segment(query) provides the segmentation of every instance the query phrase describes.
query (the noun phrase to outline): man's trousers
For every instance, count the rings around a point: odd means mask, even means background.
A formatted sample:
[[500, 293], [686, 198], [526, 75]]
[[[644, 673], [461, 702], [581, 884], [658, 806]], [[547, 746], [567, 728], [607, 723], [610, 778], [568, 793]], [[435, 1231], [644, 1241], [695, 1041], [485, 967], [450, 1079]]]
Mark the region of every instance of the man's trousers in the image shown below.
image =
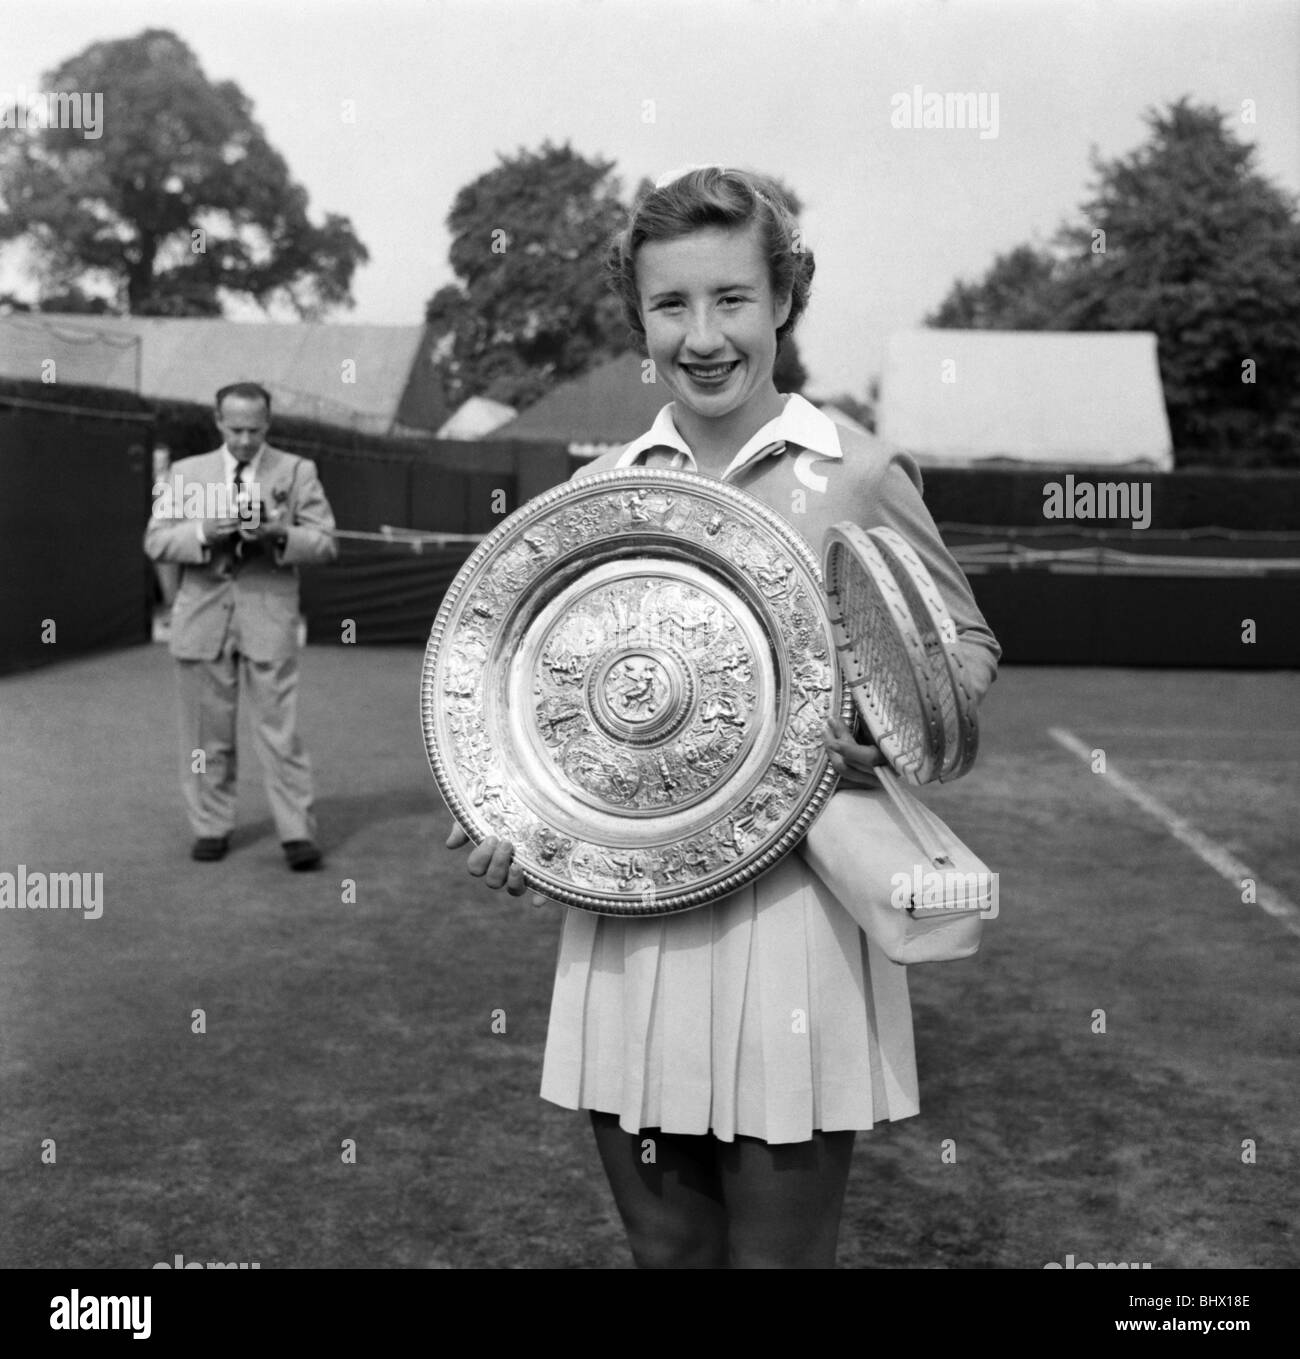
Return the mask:
[[237, 636], [231, 635], [216, 661], [178, 660], [181, 783], [187, 812], [195, 837], [223, 837], [231, 831], [235, 822], [237, 762], [236, 742], [238, 701], [241, 690], [250, 704], [254, 746], [263, 769], [266, 790], [280, 841], [315, 840], [311, 765], [296, 731], [297, 653], [281, 661], [257, 662], [239, 653]]

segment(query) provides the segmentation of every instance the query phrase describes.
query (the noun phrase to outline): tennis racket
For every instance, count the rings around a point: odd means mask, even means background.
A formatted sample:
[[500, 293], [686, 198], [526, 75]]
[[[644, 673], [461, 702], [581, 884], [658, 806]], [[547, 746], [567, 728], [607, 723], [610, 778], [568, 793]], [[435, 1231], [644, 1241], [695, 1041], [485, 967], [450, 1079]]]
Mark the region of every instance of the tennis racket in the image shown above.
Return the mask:
[[[952, 863], [949, 853], [902, 784], [925, 784], [961, 764], [960, 721], [944, 715], [945, 698], [952, 703], [948, 668], [944, 660], [942, 623], [946, 610], [936, 619], [925, 605], [928, 593], [943, 607], [929, 574], [920, 566], [925, 580], [911, 579], [911, 566], [892, 550], [889, 557], [874, 538], [856, 525], [845, 523], [830, 528], [824, 541], [823, 567], [826, 596], [844, 677], [871, 737], [888, 763], [875, 771], [924, 852], [936, 866]], [[908, 598], [923, 606], [916, 614]]]
[[867, 531], [889, 565], [920, 634], [943, 723], [943, 750], [937, 777], [940, 782], [959, 777], [971, 769], [978, 750], [978, 725], [976, 710], [957, 643], [956, 626], [930, 574], [917, 553], [898, 532], [885, 526]]

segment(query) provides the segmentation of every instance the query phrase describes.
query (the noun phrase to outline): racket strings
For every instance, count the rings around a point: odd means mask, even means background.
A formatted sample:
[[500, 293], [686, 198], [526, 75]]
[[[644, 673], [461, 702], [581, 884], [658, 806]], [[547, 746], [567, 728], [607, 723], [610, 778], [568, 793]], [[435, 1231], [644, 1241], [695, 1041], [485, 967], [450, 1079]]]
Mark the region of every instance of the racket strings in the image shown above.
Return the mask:
[[911, 771], [921, 766], [928, 743], [926, 725], [915, 695], [912, 661], [879, 588], [869, 589], [866, 575], [848, 571], [841, 583], [841, 604], [853, 649], [853, 653], [873, 716], [873, 724], [883, 729], [877, 743], [891, 763]]
[[962, 660], [955, 644], [955, 628], [946, 605], [926, 567], [909, 543], [891, 529], [879, 528], [871, 531], [871, 537], [885, 552], [914, 620], [923, 631], [932, 692], [937, 700], [944, 742], [938, 777], [948, 778], [971, 767], [978, 744], [978, 730], [972, 701], [964, 680]]
[[[896, 573], [896, 579], [910, 613], [920, 633], [929, 669], [930, 686], [937, 699], [944, 737], [945, 752], [955, 752], [961, 739], [958, 699], [949, 670], [945, 645], [935, 620], [936, 607], [942, 609], [942, 603], [928, 605], [909, 569]], [[912, 567], [912, 563], [900, 553], [906, 566]]]

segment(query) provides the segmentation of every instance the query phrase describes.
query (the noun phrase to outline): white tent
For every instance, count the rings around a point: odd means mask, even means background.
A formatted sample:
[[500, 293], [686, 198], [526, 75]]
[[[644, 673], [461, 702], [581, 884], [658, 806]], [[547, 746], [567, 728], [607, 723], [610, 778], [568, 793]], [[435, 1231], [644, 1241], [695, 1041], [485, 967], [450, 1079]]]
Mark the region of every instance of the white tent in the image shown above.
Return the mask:
[[322, 421], [384, 435], [402, 428], [422, 433], [442, 420], [444, 412], [426, 360], [426, 327], [294, 322], [242, 322], [213, 318], [114, 317], [76, 314], [16, 313], [0, 317], [0, 375], [62, 384], [111, 387], [134, 391], [145, 397], [210, 405], [216, 389], [229, 382], [254, 379], [271, 392], [275, 414]]
[[1162, 472], [1173, 468], [1172, 443], [1156, 357], [1156, 336], [1146, 332], [1105, 333], [978, 331], [924, 329], [897, 333], [888, 342], [879, 406], [879, 434], [887, 443], [913, 454], [921, 464], [969, 465], [995, 459], [1079, 467], [1144, 464]]

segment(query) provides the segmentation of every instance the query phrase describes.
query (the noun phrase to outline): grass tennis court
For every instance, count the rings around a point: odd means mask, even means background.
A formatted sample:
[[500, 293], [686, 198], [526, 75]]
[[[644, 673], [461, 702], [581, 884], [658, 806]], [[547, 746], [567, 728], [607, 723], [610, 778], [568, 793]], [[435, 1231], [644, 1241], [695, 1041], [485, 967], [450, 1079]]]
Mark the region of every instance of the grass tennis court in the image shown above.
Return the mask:
[[[584, 1117], [537, 1098], [557, 928], [556, 917], [474, 884], [442, 843], [447, 823], [424, 759], [417, 705], [421, 650], [310, 647], [304, 656], [300, 725], [315, 764], [325, 872], [295, 876], [284, 869], [245, 724], [241, 742], [243, 823], [224, 864], [193, 864], [175, 777], [172, 662], [163, 647], [141, 647], [0, 680], [0, 868], [104, 873], [104, 915], [0, 910], [0, 1267], [144, 1267], [173, 1257], [283, 1267], [631, 1267]], [[859, 1135], [840, 1248], [843, 1267], [1040, 1267], [1054, 1260], [1150, 1262], [1154, 1267], [1294, 1268], [1297, 1170], [1296, 1006], [1300, 943], [1295, 916], [1270, 915], [1049, 732], [1062, 729], [1271, 889], [1273, 903], [1300, 903], [1300, 678], [1294, 674], [1005, 667], [982, 709], [982, 754], [971, 776], [926, 797], [1000, 874], [1001, 911], [978, 958], [912, 971], [922, 1115]], [[356, 1139], [355, 1165], [342, 1162], [343, 1139]], [[945, 1138], [956, 1142], [956, 1165], [940, 1159]], [[193, 1010], [205, 1011], [206, 1033], [191, 1032]]]

